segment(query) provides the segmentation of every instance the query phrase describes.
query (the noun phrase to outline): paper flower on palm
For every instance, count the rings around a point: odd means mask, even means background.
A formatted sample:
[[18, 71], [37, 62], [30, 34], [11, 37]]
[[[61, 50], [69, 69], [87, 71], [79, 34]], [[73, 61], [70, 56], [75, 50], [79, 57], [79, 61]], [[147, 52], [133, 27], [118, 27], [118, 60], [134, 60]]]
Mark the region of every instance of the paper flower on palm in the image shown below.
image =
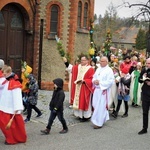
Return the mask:
[[60, 40], [61, 39], [57, 37], [59, 36], [55, 35], [55, 38], [58, 43]]
[[57, 44], [57, 49], [61, 57], [64, 57], [65, 56], [65, 52], [63, 48], [63, 46], [60, 40], [61, 39], [57, 37], [59, 36], [55, 35], [55, 37]]
[[90, 48], [89, 50], [89, 54], [90, 56], [94, 56], [95, 52], [95, 49], [94, 48]]

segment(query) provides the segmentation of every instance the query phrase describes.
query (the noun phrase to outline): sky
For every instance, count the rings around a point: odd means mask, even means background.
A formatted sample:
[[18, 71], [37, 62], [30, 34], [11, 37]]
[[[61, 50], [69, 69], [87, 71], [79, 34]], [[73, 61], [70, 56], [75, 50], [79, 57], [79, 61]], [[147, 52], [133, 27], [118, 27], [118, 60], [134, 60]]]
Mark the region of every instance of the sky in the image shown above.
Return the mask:
[[[98, 15], [97, 16], [101, 15], [104, 16], [106, 10], [108, 10], [108, 7], [112, 1], [113, 6], [118, 8], [116, 9], [117, 11], [118, 16], [122, 18], [127, 17], [131, 17], [136, 15], [138, 11], [138, 7], [136, 6], [130, 8], [123, 6], [122, 6], [119, 5], [121, 5], [125, 2], [129, 2], [131, 4], [136, 4], [136, 3], [140, 4], [138, 3], [143, 4], [141, 3], [146, 4], [147, 1], [148, 3], [148, 0], [95, 0], [95, 4], [94, 13]], [[119, 6], [120, 6], [121, 7], [117, 7]]]

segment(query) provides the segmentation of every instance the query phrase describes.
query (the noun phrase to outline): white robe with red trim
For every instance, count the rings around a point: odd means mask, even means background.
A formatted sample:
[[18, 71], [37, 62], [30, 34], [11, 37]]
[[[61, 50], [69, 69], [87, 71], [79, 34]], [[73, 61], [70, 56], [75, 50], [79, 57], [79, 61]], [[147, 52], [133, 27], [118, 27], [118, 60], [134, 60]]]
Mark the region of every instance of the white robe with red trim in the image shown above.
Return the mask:
[[96, 71], [93, 77], [92, 83], [93, 82], [96, 80], [99, 80], [99, 85], [94, 85], [95, 91], [94, 89], [92, 104], [94, 110], [91, 119], [92, 123], [97, 126], [102, 127], [104, 123], [108, 120], [109, 120], [108, 103], [109, 103], [110, 95], [110, 89], [112, 85], [115, 81], [113, 72], [111, 68], [108, 65], [104, 67], [99, 67]]
[[8, 86], [9, 82], [5, 83], [7, 84], [1, 85], [3, 86], [3, 90], [1, 91], [2, 93], [0, 99], [0, 110], [6, 113], [13, 114], [15, 114], [13, 113], [17, 110], [20, 110], [16, 113], [20, 114], [23, 109], [22, 98], [21, 92], [21, 88], [16, 88], [12, 90], [8, 90]]
[[[3, 87], [0, 91], [1, 92], [0, 101], [0, 128], [2, 131], [5, 137], [5, 141], [10, 144], [22, 143], [26, 142], [27, 137], [25, 129], [25, 127], [22, 115], [21, 116], [21, 112], [23, 109], [22, 99], [21, 88], [21, 83], [20, 85], [19, 81], [15, 81], [13, 78], [11, 81], [7, 81], [5, 82], [1, 85], [0, 86]], [[12, 117], [14, 113], [16, 115], [15, 116], [9, 129], [6, 129], [6, 126]], [[15, 113], [15, 111], [19, 111], [16, 114]]]

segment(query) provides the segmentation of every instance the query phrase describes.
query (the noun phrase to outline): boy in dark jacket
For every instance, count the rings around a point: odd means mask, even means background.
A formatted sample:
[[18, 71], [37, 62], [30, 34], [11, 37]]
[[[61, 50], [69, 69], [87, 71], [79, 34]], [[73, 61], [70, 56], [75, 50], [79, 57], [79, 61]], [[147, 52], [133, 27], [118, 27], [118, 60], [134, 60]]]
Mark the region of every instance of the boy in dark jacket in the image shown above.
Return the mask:
[[52, 124], [56, 117], [57, 116], [63, 127], [63, 130], [59, 132], [61, 134], [66, 133], [68, 132], [68, 128], [65, 120], [63, 116], [63, 103], [65, 98], [65, 94], [63, 90], [63, 80], [60, 78], [55, 79], [53, 80], [54, 86], [54, 90], [51, 101], [50, 102], [49, 106], [51, 111], [48, 123], [45, 130], [41, 130], [42, 133], [45, 134], [49, 134], [51, 129]]
[[27, 116], [25, 120], [23, 121], [27, 122], [31, 120], [30, 119], [32, 114], [32, 109], [34, 109], [36, 111], [37, 115], [36, 117], [40, 117], [42, 114], [42, 113], [36, 105], [37, 105], [38, 95], [38, 84], [36, 79], [33, 74], [29, 74], [27, 78], [28, 80], [28, 84], [27, 84], [29, 91], [28, 93], [27, 104], [28, 102], [27, 107]]

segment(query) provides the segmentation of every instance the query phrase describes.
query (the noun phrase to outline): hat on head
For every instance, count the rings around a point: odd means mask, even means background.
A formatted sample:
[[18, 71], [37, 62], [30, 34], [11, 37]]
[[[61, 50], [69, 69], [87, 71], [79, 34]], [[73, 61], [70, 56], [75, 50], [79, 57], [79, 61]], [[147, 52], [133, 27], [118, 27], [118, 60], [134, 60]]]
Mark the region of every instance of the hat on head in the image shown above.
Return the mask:
[[3, 68], [4, 64], [4, 62], [1, 58], [0, 60], [0, 68]]

